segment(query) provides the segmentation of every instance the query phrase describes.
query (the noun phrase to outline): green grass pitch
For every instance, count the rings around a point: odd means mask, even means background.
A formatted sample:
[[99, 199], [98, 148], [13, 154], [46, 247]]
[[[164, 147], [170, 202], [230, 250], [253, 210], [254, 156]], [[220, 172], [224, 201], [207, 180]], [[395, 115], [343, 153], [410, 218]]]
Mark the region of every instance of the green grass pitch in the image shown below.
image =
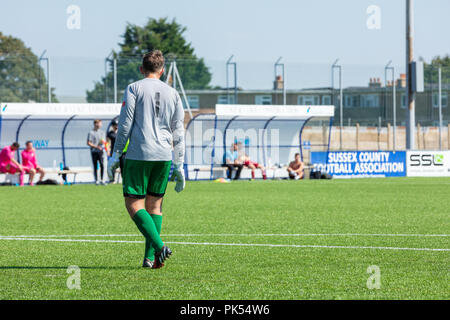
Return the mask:
[[[173, 190], [174, 184], [170, 182], [164, 204], [163, 239], [175, 253], [161, 270], [142, 269], [143, 248], [142, 237], [124, 209], [120, 185], [101, 186], [87, 185], [48, 187], [0, 187], [0, 299], [449, 299], [450, 179], [398, 178], [319, 181], [242, 181], [225, 184], [209, 182], [188, 182], [186, 190], [178, 195]], [[80, 290], [67, 288], [67, 268], [72, 265], [79, 266], [81, 275]], [[367, 288], [368, 267], [374, 265], [380, 269], [380, 289]], [[10, 236], [33, 236], [20, 238]]]

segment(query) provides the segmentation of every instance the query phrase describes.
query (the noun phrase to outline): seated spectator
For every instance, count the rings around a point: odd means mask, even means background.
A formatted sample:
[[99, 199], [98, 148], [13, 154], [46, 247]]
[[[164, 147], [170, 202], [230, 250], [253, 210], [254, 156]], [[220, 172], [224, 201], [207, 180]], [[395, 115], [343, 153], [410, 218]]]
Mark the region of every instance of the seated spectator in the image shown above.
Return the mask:
[[244, 154], [244, 155], [241, 156], [241, 160], [244, 166], [249, 168], [251, 171], [252, 179], [255, 179], [255, 169], [260, 169], [262, 173], [263, 179], [266, 180], [267, 178], [265, 168], [264, 166], [256, 162], [250, 160], [249, 156]]
[[292, 179], [298, 180], [303, 178], [304, 174], [303, 169], [304, 171], [304, 165], [302, 161], [299, 153], [295, 153], [295, 160], [289, 163], [287, 170], [289, 174], [289, 178]]
[[25, 171], [21, 164], [14, 159], [14, 153], [18, 150], [20, 145], [15, 141], [13, 144], [2, 149], [0, 153], [0, 173], [9, 173], [14, 174], [19, 171], [20, 175], [19, 178], [20, 183], [20, 187], [24, 185], [24, 177]]
[[35, 149], [34, 149], [31, 141], [27, 141], [25, 150], [23, 150], [21, 154], [22, 158], [22, 165], [25, 171], [25, 172], [29, 174], [29, 181], [30, 185], [33, 185], [33, 180], [36, 173], [39, 173], [40, 177], [39, 176], [39, 181], [40, 183], [43, 179], [45, 173], [44, 169], [42, 167], [38, 166], [36, 158], [36, 153]]
[[240, 176], [243, 166], [239, 161], [238, 150], [238, 145], [235, 143], [233, 143], [230, 150], [227, 150], [227, 151], [224, 157], [224, 162], [223, 167], [227, 167], [227, 178], [231, 180], [232, 178], [232, 173], [235, 168], [237, 170], [235, 175], [234, 180], [238, 180]]

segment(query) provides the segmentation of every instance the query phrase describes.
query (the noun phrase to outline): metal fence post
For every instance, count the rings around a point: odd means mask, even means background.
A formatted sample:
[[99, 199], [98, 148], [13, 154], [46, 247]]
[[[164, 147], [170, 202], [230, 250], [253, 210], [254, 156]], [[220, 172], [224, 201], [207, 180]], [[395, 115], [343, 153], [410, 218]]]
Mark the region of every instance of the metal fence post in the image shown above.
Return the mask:
[[442, 82], [441, 67], [439, 67], [438, 70], [438, 96], [439, 116], [439, 150], [442, 150]]
[[397, 150], [396, 149], [396, 98], [396, 94], [395, 73], [395, 69], [394, 67], [390, 67], [390, 65], [392, 61], [389, 61], [387, 65], [385, 67], [385, 89], [386, 97], [385, 101], [387, 102], [387, 71], [390, 70], [392, 71], [392, 80], [393, 102], [393, 151]]
[[51, 59], [47, 58], [47, 87], [48, 99], [48, 103], [50, 103], [52, 102], [51, 95], [50, 78], [51, 80], [50, 73], [50, 60]]
[[340, 106], [339, 104], [340, 110], [340, 150], [342, 150], [343, 144], [342, 138], [343, 132], [342, 133], [343, 127], [343, 83], [342, 66], [337, 64], [337, 63], [339, 59], [338, 59], [333, 63], [332, 68], [332, 90], [334, 90], [334, 70], [336, 67], [339, 71], [339, 82], [340, 102]]
[[230, 104], [229, 85], [229, 66], [231, 65], [233, 66], [234, 76], [234, 104], [237, 104], [237, 66], [236, 62], [231, 62], [232, 58], [233, 60], [234, 55], [231, 55], [229, 59], [227, 60], [226, 65], [226, 81], [227, 99], [227, 103]]
[[279, 67], [282, 69], [281, 70], [283, 85], [282, 93], [283, 97], [283, 105], [286, 105], [286, 86], [285, 71], [285, 67], [284, 63], [280, 63], [282, 57], [278, 57], [280, 58], [275, 62], [274, 67], [274, 75], [275, 85], [274, 87], [276, 104], [278, 104], [277, 98], [278, 94], [277, 95], [278, 88], [276, 88], [277, 74], [277, 68]]
[[114, 103], [117, 103], [117, 60], [115, 57], [113, 61], [113, 65], [114, 71], [113, 69], [114, 77]]

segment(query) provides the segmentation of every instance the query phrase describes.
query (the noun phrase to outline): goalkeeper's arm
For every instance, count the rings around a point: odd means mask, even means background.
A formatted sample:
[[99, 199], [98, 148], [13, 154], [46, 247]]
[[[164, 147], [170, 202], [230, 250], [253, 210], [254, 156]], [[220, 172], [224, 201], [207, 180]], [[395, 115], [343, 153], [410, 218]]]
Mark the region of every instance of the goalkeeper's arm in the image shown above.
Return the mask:
[[184, 110], [182, 106], [181, 100], [177, 92], [177, 102], [175, 107], [175, 111], [172, 117], [171, 126], [172, 133], [173, 137], [174, 157], [174, 165], [182, 166], [184, 161], [185, 149], [185, 141], [184, 118]]
[[185, 150], [185, 141], [184, 118], [184, 110], [182, 106], [181, 100], [177, 92], [176, 94], [177, 100], [174, 113], [172, 117], [171, 124], [171, 128], [173, 137], [174, 157], [174, 174], [177, 180], [175, 188], [176, 191], [179, 192], [183, 190], [185, 186], [185, 181], [183, 164], [184, 160]]

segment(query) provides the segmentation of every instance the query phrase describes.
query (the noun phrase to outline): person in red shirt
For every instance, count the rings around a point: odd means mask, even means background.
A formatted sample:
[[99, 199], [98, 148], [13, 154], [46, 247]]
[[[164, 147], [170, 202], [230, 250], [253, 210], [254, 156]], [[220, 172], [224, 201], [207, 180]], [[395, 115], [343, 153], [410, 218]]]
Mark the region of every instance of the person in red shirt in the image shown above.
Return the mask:
[[20, 183], [20, 187], [24, 185], [24, 177], [25, 171], [23, 167], [19, 162], [14, 159], [14, 153], [19, 149], [19, 145], [16, 141], [13, 144], [2, 149], [0, 153], [0, 173], [8, 173], [15, 174], [16, 172], [20, 173], [19, 179]]
[[251, 160], [248, 155], [243, 154], [241, 157], [241, 160], [244, 166], [250, 169], [251, 169], [251, 173], [252, 179], [255, 179], [255, 169], [259, 169], [261, 170], [263, 179], [265, 180], [267, 179], [265, 167], [262, 165], [258, 163]]
[[30, 185], [33, 185], [33, 180], [36, 173], [40, 173], [39, 182], [42, 181], [43, 177], [44, 177], [45, 173], [44, 169], [42, 167], [38, 166], [36, 158], [36, 150], [34, 149], [31, 141], [27, 141], [26, 143], [26, 147], [22, 152], [21, 154], [22, 158], [22, 165], [25, 171], [25, 172], [29, 174], [29, 181]]

